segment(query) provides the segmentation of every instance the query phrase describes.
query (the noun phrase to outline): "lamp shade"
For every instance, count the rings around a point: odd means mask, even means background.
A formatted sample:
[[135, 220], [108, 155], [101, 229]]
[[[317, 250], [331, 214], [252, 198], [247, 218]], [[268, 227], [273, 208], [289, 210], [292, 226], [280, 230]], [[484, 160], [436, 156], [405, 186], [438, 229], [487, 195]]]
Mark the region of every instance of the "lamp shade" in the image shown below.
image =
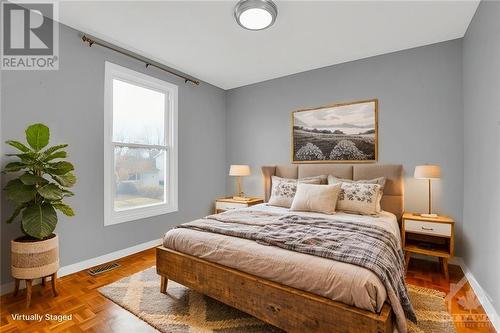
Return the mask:
[[436, 165], [421, 165], [415, 167], [414, 176], [414, 178], [419, 179], [437, 179], [441, 178], [441, 171], [440, 166]]
[[231, 165], [230, 168], [229, 175], [232, 176], [248, 176], [251, 174], [250, 171], [250, 167], [247, 165]]

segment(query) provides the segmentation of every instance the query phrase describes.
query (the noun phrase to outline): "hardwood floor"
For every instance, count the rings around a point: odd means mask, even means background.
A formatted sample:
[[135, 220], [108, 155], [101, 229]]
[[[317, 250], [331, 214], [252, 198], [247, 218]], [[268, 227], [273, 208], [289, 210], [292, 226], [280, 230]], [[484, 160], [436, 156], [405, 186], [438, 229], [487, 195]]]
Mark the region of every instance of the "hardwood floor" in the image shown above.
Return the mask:
[[433, 262], [411, 258], [406, 278], [407, 283], [414, 285], [441, 291], [447, 294], [446, 301], [448, 309], [454, 320], [457, 333], [470, 333], [475, 332], [496, 333], [495, 329], [489, 320], [470, 285], [460, 267], [455, 265], [449, 265], [449, 280], [445, 279], [440, 267], [439, 262]]
[[[59, 296], [54, 298], [51, 293], [50, 287], [38, 285], [33, 287], [31, 305], [30, 309], [25, 309], [25, 294], [22, 289], [17, 297], [13, 297], [12, 294], [2, 296], [0, 301], [1, 313], [0, 332], [88, 332], [109, 333], [113, 332], [128, 333], [157, 332], [155, 329], [100, 294], [97, 289], [110, 283], [152, 266], [155, 264], [155, 249], [150, 249], [121, 259], [117, 261], [121, 266], [111, 271], [94, 277], [83, 271], [60, 278], [58, 282]], [[40, 313], [59, 314], [72, 314], [72, 320], [59, 322], [42, 320], [41, 322], [29, 321], [14, 321], [11, 314], [24, 314]]]
[[[24, 290], [15, 298], [11, 294], [2, 296], [0, 303], [1, 311], [0, 332], [88, 332], [109, 333], [113, 332], [128, 333], [156, 332], [154, 329], [130, 313], [104, 297], [96, 290], [100, 287], [155, 265], [155, 253], [153, 248], [121, 259], [117, 261], [121, 266], [115, 270], [93, 277], [84, 271], [69, 275], [59, 279], [59, 297], [53, 298], [49, 284], [44, 287], [40, 285], [33, 287], [32, 304], [29, 310], [25, 308]], [[458, 333], [481, 332], [496, 332], [487, 318], [482, 307], [478, 304], [474, 294], [461, 269], [457, 266], [450, 266], [450, 280], [446, 281], [440, 272], [438, 263], [434, 263], [416, 259], [412, 259], [408, 270], [407, 279], [408, 283], [415, 285], [439, 290], [449, 294], [448, 308], [454, 318]], [[62, 315], [72, 315], [71, 320], [58, 322], [54, 320], [30, 321], [14, 320], [11, 314], [34, 314], [32, 313]]]

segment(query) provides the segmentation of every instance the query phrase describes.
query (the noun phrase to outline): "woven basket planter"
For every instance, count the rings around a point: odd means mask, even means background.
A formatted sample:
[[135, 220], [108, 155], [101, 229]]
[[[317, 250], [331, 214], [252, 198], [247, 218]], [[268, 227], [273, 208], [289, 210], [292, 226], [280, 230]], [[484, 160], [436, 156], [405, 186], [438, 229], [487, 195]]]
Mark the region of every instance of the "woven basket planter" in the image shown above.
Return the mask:
[[58, 236], [53, 233], [52, 237], [47, 239], [38, 241], [28, 240], [21, 238], [11, 241], [11, 272], [13, 277], [17, 279], [32, 279], [45, 277], [57, 272], [59, 268], [59, 255]]

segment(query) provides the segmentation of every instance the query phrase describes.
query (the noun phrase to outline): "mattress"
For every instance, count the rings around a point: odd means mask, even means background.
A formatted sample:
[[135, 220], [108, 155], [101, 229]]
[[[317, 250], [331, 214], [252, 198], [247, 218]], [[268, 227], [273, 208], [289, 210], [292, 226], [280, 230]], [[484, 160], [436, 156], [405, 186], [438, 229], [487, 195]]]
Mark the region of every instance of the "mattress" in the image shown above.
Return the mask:
[[[369, 270], [354, 265], [265, 245], [250, 240], [202, 231], [182, 228], [178, 228], [168, 231], [164, 236], [163, 245], [168, 248], [232, 268], [279, 283], [366, 310], [373, 312], [379, 312], [387, 298], [386, 288], [377, 276]], [[399, 238], [399, 228], [395, 214], [383, 212], [377, 217], [339, 213], [334, 214], [345, 219], [375, 223]], [[290, 214], [289, 209], [262, 204], [246, 208], [248, 210], [262, 210], [280, 214]], [[332, 217], [318, 213], [293, 212], [293, 214], [304, 214], [310, 216]]]

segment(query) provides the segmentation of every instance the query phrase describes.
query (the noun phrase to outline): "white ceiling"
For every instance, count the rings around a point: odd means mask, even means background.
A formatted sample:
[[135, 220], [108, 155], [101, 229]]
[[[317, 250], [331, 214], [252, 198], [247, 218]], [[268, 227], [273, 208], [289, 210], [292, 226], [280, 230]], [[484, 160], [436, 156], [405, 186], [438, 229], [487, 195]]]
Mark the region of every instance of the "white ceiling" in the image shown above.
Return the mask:
[[219, 87], [228, 89], [308, 70], [391, 52], [463, 37], [478, 5], [478, 1], [276, 1], [278, 8], [277, 22], [270, 28], [262, 31], [247, 31], [237, 25], [232, 15], [235, 1], [108, 1], [75, 1], [61, 2], [59, 9], [60, 22], [148, 57]]

